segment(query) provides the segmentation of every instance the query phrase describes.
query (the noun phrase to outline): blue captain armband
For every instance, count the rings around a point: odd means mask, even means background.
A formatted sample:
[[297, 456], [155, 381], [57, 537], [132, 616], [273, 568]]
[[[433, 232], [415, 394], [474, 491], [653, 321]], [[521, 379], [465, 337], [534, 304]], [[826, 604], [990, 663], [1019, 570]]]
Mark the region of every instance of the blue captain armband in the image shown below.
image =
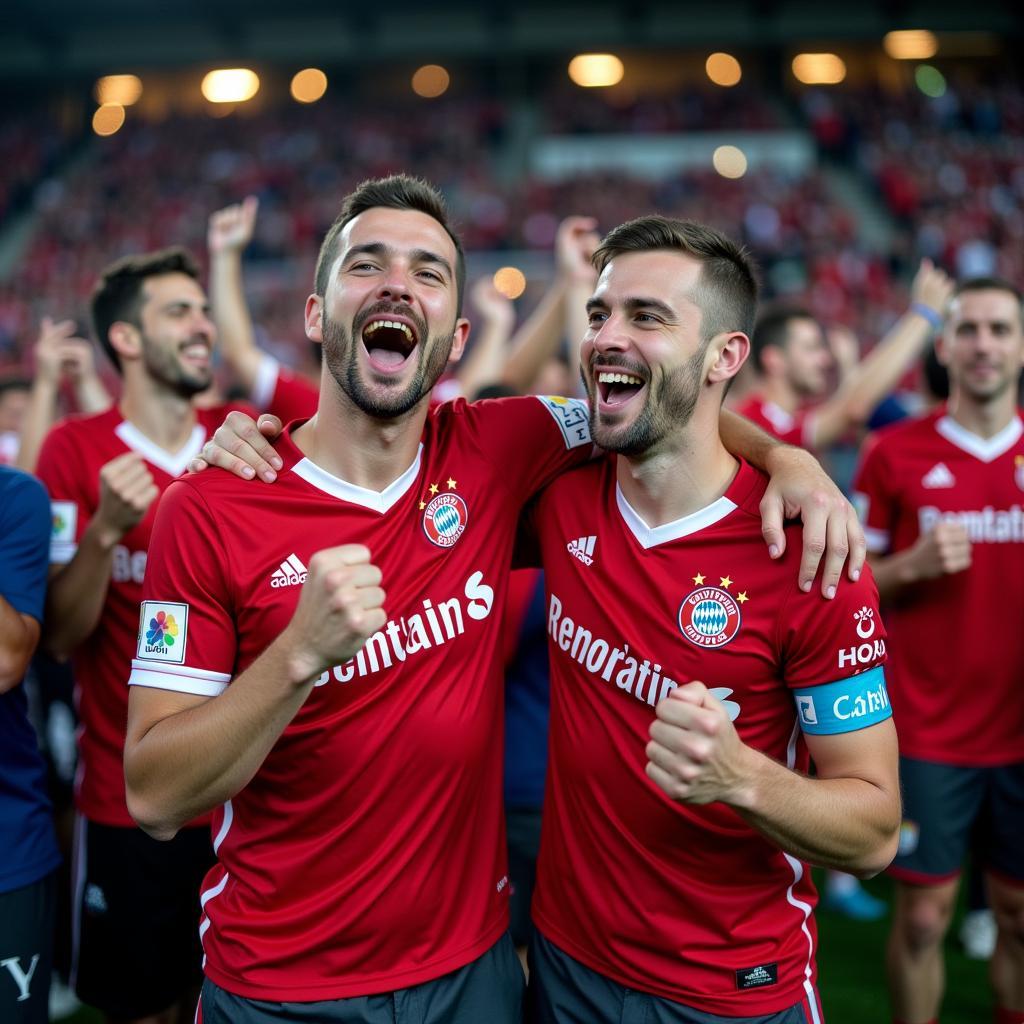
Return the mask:
[[794, 690], [794, 697], [802, 731], [809, 735], [831, 735], [847, 733], [866, 728], [890, 718], [892, 714], [882, 667], [878, 666], [864, 673], [821, 685]]

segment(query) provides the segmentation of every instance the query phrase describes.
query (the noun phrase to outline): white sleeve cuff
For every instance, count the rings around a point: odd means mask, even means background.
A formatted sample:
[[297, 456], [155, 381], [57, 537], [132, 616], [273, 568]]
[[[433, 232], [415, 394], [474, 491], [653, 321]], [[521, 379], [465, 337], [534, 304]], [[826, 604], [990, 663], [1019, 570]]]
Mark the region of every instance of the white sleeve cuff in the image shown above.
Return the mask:
[[229, 674], [192, 668], [187, 666], [159, 665], [139, 659], [133, 659], [129, 685], [136, 685], [204, 696], [215, 697], [225, 690], [231, 678]]

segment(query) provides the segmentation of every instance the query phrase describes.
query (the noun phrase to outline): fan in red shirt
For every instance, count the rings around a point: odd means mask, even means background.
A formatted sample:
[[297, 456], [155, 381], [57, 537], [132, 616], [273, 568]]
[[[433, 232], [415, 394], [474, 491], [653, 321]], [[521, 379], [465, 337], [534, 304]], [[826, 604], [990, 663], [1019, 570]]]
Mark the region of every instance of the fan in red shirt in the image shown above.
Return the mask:
[[1000, 1024], [1024, 1022], [1024, 960], [1018, 927], [1024, 916], [1024, 641], [1020, 618], [1024, 600], [1024, 426], [1016, 402], [1024, 353], [1021, 294], [1005, 281], [979, 278], [960, 284], [936, 352], [950, 374], [949, 404], [930, 415], [883, 430], [869, 443], [855, 485], [893, 640], [893, 705], [899, 728], [905, 809], [900, 851], [890, 871], [899, 882], [889, 953], [890, 986], [896, 1018], [915, 1022], [936, 1019], [942, 997], [942, 942], [953, 912], [962, 865], [973, 828], [988, 876], [988, 893], [1000, 932], [991, 967]]

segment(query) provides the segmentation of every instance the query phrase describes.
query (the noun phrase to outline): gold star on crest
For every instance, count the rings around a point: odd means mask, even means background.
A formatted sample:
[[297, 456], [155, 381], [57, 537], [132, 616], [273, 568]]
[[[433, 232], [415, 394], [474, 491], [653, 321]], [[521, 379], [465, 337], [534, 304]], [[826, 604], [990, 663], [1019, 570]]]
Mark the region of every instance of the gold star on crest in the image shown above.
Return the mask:
[[746, 592], [742, 592], [737, 595], [737, 599], [738, 603], [743, 604], [749, 600], [748, 596]]
[[425, 502], [421, 500], [419, 503], [419, 509], [423, 511], [426, 507], [426, 502]]
[[449, 477], [446, 482], [449, 490], [454, 490], [456, 486], [456, 482], [453, 478]]
[[699, 573], [693, 577], [693, 581], [695, 585], [701, 585], [705, 582], [705, 577]]
[[432, 495], [436, 495], [439, 489], [438, 484], [433, 483], [429, 486], [429, 490]]
[[727, 588], [732, 585], [733, 581], [727, 574], [725, 577], [720, 577], [720, 583], [722, 587]]

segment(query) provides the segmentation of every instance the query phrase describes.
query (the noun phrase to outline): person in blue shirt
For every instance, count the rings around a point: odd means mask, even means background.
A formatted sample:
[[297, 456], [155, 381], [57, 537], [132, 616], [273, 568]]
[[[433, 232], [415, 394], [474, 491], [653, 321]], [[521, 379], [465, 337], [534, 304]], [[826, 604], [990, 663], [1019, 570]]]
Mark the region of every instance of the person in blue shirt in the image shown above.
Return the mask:
[[48, 1019], [48, 998], [51, 973], [57, 870], [60, 861], [46, 787], [46, 768], [29, 718], [23, 678], [39, 638], [45, 595], [51, 522], [49, 499], [43, 486], [30, 475], [0, 465], [0, 851], [0, 1019], [7, 1024], [44, 1024]]

